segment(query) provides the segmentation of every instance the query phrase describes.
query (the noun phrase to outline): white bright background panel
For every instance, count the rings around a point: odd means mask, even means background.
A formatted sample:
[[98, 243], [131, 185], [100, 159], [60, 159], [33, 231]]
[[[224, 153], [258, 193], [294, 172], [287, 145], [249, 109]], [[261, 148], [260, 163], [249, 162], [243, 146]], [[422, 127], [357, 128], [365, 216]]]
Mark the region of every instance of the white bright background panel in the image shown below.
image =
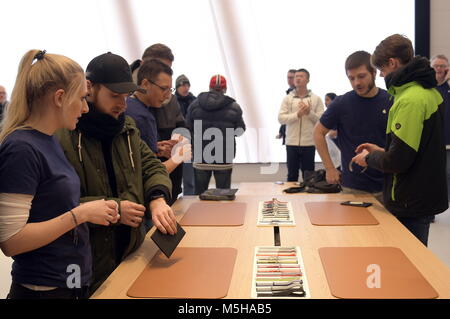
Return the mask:
[[[279, 127], [277, 115], [286, 88], [286, 70], [293, 68], [307, 68], [311, 74], [310, 88], [322, 98], [327, 91], [342, 94], [351, 89], [344, 71], [344, 61], [349, 54], [357, 50], [372, 52], [377, 44], [388, 35], [399, 33], [407, 35], [410, 39], [414, 39], [414, 0], [387, 1], [345, 0], [341, 1], [327, 0], [304, 1], [298, 0], [198, 0], [194, 1], [170, 0], [161, 1], [145, 0], [107, 0], [69, 1], [43, 0], [36, 2], [26, 0], [2, 1], [2, 18], [0, 22], [2, 33], [2, 58], [0, 62], [0, 83], [11, 93], [19, 61], [26, 51], [33, 48], [45, 49], [49, 52], [67, 55], [81, 64], [84, 68], [93, 57], [108, 51], [123, 55], [130, 63], [142, 55], [143, 50], [151, 44], [159, 42], [167, 44], [175, 53], [174, 78], [185, 73], [191, 81], [191, 89], [194, 94], [207, 90], [209, 79], [214, 73], [226, 74], [229, 84], [229, 95], [237, 99], [244, 111], [244, 117], [249, 128], [248, 134], [238, 139], [237, 162], [271, 162], [285, 161], [285, 150], [280, 141], [275, 139]], [[385, 88], [383, 80], [377, 80], [378, 86]]]
[[[344, 71], [344, 59], [354, 51], [363, 49], [371, 53], [382, 39], [393, 33], [402, 33], [414, 39], [414, 0], [345, 1], [323, 0], [306, 1], [298, 0], [225, 0], [197, 0], [193, 1], [177, 0], [137, 0], [133, 1], [111, 0], [70, 1], [66, 0], [18, 0], [10, 1], [2, 0], [1, 7], [0, 29], [2, 33], [0, 68], [0, 83], [11, 93], [20, 59], [28, 49], [45, 49], [49, 52], [67, 55], [85, 67], [92, 58], [108, 51], [120, 54], [130, 62], [141, 56], [144, 49], [153, 43], [162, 42], [171, 47], [175, 55], [174, 78], [183, 73], [189, 77], [194, 95], [207, 89], [209, 79], [213, 73], [224, 73], [228, 78], [230, 88], [228, 93], [241, 103], [246, 121], [263, 131], [259, 140], [256, 131], [249, 130], [245, 139], [238, 138], [237, 162], [277, 161], [285, 161], [285, 150], [280, 141], [273, 139], [278, 132], [277, 113], [286, 88], [286, 70], [293, 68], [307, 68], [311, 73], [310, 88], [321, 97], [329, 91], [341, 94], [351, 89]], [[11, 259], [0, 254], [0, 298], [5, 298], [11, 282], [10, 269]], [[251, 80], [246, 77], [242, 80], [244, 72], [250, 72]], [[241, 46], [238, 51], [234, 46], [237, 41]], [[384, 87], [383, 81], [376, 81], [380, 87]], [[239, 64], [240, 59], [245, 59], [245, 64]], [[226, 20], [231, 15], [233, 20]]]

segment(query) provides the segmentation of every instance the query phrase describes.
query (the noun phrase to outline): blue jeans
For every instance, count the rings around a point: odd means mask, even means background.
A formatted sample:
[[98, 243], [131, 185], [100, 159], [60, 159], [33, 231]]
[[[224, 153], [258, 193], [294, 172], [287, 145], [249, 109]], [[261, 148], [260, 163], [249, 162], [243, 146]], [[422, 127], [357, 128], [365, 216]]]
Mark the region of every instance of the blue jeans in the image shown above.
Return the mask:
[[287, 162], [288, 174], [287, 181], [296, 182], [299, 180], [299, 168], [302, 172], [302, 177], [304, 177], [304, 171], [314, 171], [314, 166], [315, 150], [315, 146], [294, 146], [286, 145], [287, 157]]
[[408, 230], [426, 246], [428, 242], [429, 230], [430, 224], [433, 219], [434, 215], [430, 215], [432, 216], [427, 216], [415, 218], [407, 217], [396, 217]]
[[194, 171], [193, 164], [191, 163], [183, 163], [183, 195], [195, 195], [195, 184]]
[[200, 170], [194, 168], [195, 178], [195, 191], [196, 195], [199, 195], [208, 189], [209, 183], [213, 173], [216, 183], [216, 188], [227, 189], [231, 189], [231, 179], [232, 169], [222, 170]]

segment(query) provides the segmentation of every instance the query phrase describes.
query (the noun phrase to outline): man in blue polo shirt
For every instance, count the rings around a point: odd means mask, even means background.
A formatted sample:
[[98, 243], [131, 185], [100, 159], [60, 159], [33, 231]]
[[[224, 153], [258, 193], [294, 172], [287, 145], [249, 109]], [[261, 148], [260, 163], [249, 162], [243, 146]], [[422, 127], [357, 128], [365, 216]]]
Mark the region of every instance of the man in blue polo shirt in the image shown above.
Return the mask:
[[[356, 155], [355, 148], [364, 141], [369, 140], [373, 143], [381, 146], [385, 145], [387, 119], [391, 104], [388, 93], [383, 89], [376, 87], [375, 82], [376, 71], [370, 63], [370, 54], [364, 51], [356, 51], [348, 57], [345, 64], [346, 73], [353, 90], [335, 98], [321, 117], [314, 130], [314, 140], [319, 154], [326, 170], [326, 176], [328, 183], [336, 184], [340, 183], [345, 193], [371, 193], [376, 194], [381, 193], [383, 182], [383, 173], [371, 168], [364, 170], [357, 165], [351, 165], [351, 159]], [[338, 130], [337, 142], [341, 152], [342, 172], [335, 168], [331, 159], [325, 137], [330, 130]]]

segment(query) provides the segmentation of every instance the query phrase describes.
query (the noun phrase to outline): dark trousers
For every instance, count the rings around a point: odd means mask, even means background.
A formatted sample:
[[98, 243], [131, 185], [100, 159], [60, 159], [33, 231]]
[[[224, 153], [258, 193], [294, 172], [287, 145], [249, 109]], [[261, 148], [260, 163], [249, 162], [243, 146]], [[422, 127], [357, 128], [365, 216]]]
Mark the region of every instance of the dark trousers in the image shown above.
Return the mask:
[[[171, 200], [167, 203], [170, 207], [174, 204], [178, 197], [178, 195], [182, 193], [182, 186], [183, 170], [183, 166], [184, 165], [180, 164], [169, 174], [172, 184], [172, 196]], [[163, 157], [158, 157], [161, 161], [162, 162], [166, 161], [168, 159]]]
[[227, 189], [231, 189], [231, 181], [232, 169], [222, 170], [200, 170], [194, 168], [195, 182], [195, 195], [199, 195], [208, 189], [208, 186], [213, 173], [216, 183], [216, 188]]
[[172, 199], [170, 203], [168, 203], [170, 207], [177, 200], [178, 196], [178, 195], [182, 193], [182, 187], [183, 169], [183, 165], [181, 164], [174, 169], [170, 175], [170, 178], [172, 182]]
[[299, 170], [301, 169], [302, 173], [302, 177], [304, 177], [304, 171], [314, 171], [315, 146], [294, 146], [286, 145], [287, 157], [287, 163], [288, 173], [287, 182], [297, 182], [299, 179]]
[[183, 163], [183, 195], [195, 195], [195, 184], [194, 171], [193, 164], [191, 163]]
[[13, 282], [10, 289], [7, 299], [88, 299], [88, 287], [84, 287], [79, 289], [59, 288], [53, 290], [47, 291], [35, 291], [22, 286], [22, 285]]
[[448, 199], [450, 203], [450, 150], [448, 150], [446, 151], [447, 157], [447, 181]]
[[428, 242], [429, 230], [430, 224], [433, 219], [434, 215], [428, 216], [415, 218], [405, 217], [396, 217], [416, 238], [418, 238], [426, 247]]

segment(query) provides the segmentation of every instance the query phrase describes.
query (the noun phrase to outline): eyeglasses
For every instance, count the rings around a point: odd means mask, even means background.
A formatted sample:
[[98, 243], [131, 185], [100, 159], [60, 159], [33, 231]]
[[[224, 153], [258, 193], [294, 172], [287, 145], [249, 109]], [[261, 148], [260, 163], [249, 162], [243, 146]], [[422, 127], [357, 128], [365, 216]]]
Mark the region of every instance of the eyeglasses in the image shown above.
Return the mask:
[[162, 87], [156, 83], [150, 80], [148, 81], [153, 84], [162, 90], [164, 94], [170, 93], [174, 93], [175, 91], [175, 89], [173, 88], [166, 88]]

